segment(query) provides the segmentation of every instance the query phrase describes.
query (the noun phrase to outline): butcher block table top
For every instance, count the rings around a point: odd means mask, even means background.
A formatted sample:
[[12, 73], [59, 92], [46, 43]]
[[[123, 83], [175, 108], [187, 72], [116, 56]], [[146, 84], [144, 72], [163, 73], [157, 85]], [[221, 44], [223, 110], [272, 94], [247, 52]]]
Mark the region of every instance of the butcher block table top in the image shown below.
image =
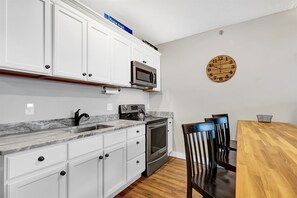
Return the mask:
[[238, 121], [237, 137], [237, 159], [236, 182], [236, 198], [263, 198], [267, 197], [272, 198], [297, 198], [297, 126], [286, 123], [261, 123], [254, 121]]

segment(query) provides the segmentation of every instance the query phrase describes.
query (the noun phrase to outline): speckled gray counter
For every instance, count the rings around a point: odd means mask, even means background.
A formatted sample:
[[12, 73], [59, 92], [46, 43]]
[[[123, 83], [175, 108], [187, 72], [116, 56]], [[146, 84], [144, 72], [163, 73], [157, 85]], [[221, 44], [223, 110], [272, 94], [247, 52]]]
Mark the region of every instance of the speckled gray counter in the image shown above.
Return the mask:
[[101, 124], [112, 126], [112, 127], [96, 130], [89, 131], [80, 133], [69, 132], [69, 129], [82, 128], [82, 127], [91, 126], [92, 124], [80, 126], [81, 127], [72, 127], [45, 131], [39, 132], [18, 134], [0, 137], [0, 155], [4, 155], [35, 148], [64, 142], [94, 135], [102, 134], [125, 128], [131, 127], [143, 124], [146, 122], [138, 121], [120, 120], [116, 120], [112, 121], [100, 123]]
[[[62, 119], [45, 120], [26, 122], [12, 123], [4, 124], [0, 124], [0, 137], [6, 136], [8, 135], [19, 134], [32, 133], [43, 130], [47, 130], [56, 129], [74, 126], [74, 119], [72, 118], [64, 118]], [[106, 115], [92, 116], [87, 120], [82, 119], [80, 123], [81, 125], [86, 124], [97, 123], [111, 121], [118, 120], [120, 115], [116, 114], [109, 114], [111, 115]]]

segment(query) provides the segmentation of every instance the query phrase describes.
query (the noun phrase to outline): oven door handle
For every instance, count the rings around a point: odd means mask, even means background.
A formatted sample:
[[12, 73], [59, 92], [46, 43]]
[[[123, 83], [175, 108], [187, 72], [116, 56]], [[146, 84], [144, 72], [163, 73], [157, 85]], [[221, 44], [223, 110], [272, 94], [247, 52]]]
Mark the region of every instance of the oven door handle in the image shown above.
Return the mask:
[[150, 126], [149, 124], [148, 128], [151, 129], [160, 128], [158, 127], [166, 126], [167, 125], [166, 121], [165, 123], [157, 124], [153, 124]]
[[148, 164], [150, 164], [154, 163], [158, 161], [167, 155], [167, 150], [162, 156], [154, 160], [155, 161], [148, 162]]

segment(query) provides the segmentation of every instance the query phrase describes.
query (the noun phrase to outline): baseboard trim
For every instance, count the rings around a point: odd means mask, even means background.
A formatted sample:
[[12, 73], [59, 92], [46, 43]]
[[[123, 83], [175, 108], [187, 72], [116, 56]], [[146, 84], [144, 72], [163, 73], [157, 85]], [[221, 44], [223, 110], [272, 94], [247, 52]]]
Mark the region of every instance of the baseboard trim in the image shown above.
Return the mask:
[[185, 153], [178, 152], [172, 151], [170, 154], [170, 156], [182, 159], [187, 159], [185, 157]]

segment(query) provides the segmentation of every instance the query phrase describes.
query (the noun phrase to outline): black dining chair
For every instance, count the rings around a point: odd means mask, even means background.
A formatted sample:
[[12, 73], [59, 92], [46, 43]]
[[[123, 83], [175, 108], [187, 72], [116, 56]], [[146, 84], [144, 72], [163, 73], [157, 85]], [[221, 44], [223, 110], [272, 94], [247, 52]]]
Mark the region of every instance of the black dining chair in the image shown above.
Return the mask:
[[[229, 128], [228, 127], [229, 133], [230, 135], [230, 130], [229, 117], [227, 113], [223, 113], [225, 114], [213, 114], [212, 116], [213, 118], [222, 117], [227, 117], [227, 121]], [[230, 149], [234, 151], [237, 151], [237, 141], [235, 140], [230, 140]]]
[[218, 147], [216, 138], [215, 127], [214, 123], [210, 122], [204, 122], [206, 123], [186, 124], [182, 125], [185, 147], [186, 158], [187, 174], [187, 198], [192, 198], [192, 188], [199, 192], [203, 197], [208, 198], [235, 198], [235, 173], [219, 167], [217, 165], [217, 161]]
[[205, 118], [206, 123], [207, 122], [213, 122], [215, 125], [215, 131], [217, 136], [218, 152], [217, 161], [218, 159], [218, 164], [226, 169], [231, 171], [236, 172], [236, 151], [232, 151], [230, 148], [230, 143], [229, 145], [230, 139], [230, 134], [228, 128], [227, 118], [225, 117], [219, 117], [217, 118]]

